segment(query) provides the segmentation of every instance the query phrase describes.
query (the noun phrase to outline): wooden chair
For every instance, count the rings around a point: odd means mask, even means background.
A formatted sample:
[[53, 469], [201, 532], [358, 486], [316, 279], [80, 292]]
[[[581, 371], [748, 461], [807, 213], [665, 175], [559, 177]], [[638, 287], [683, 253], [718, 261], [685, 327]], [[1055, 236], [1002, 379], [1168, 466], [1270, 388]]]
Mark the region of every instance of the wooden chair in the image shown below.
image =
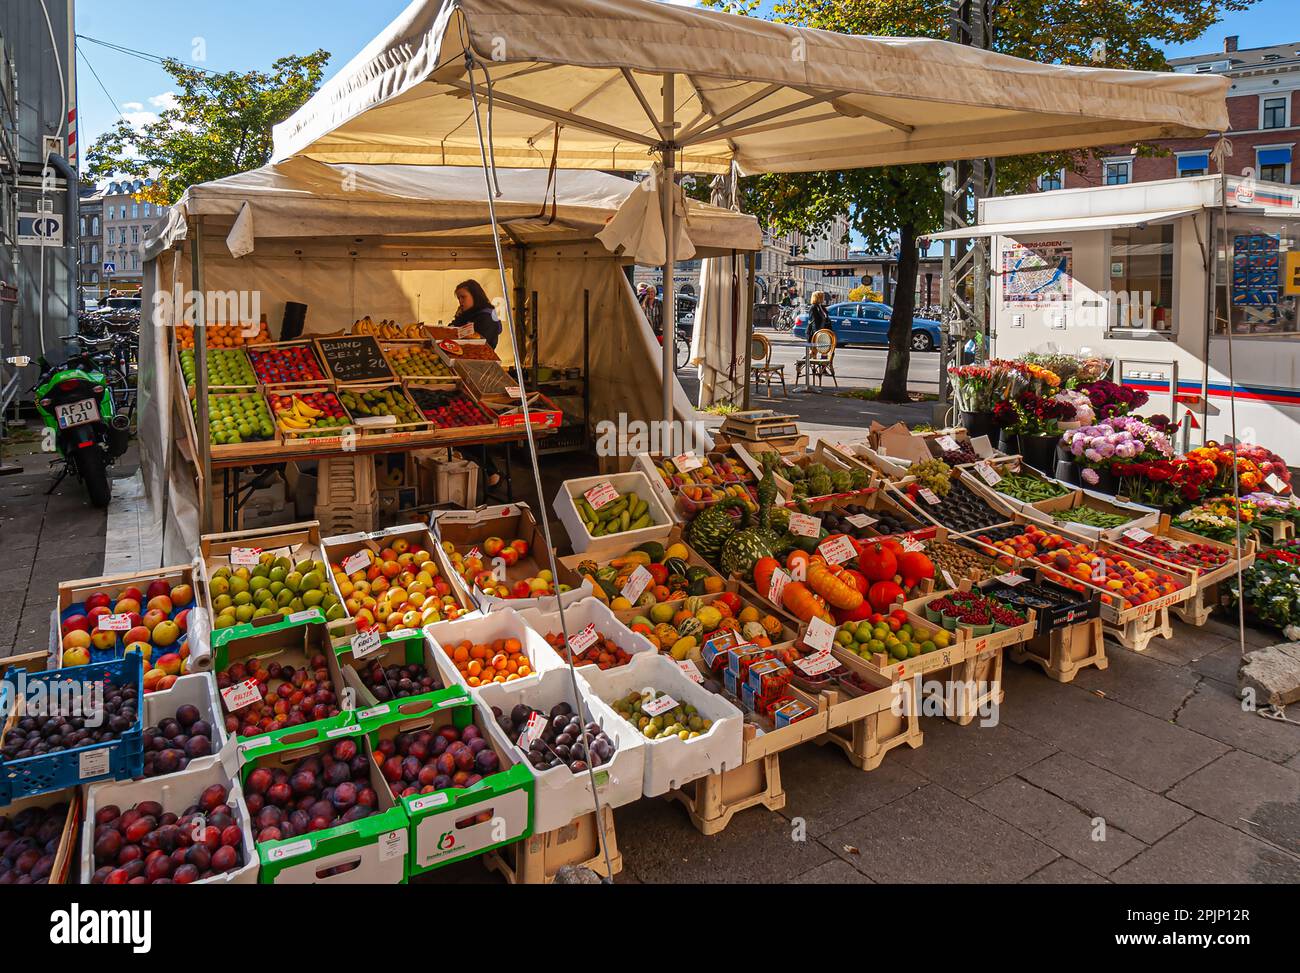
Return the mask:
[[785, 365], [771, 365], [772, 348], [770, 341], [762, 334], [753, 334], [751, 341], [750, 353], [751, 367], [751, 375], [754, 381], [756, 391], [759, 384], [766, 382], [768, 398], [772, 396], [772, 379], [774, 375], [779, 378], [783, 394], [788, 397], [784, 372]]
[[821, 329], [813, 334], [811, 343], [812, 347], [811, 353], [807, 358], [796, 363], [796, 384], [800, 381], [806, 364], [808, 373], [805, 383], [810, 388], [814, 383], [820, 387], [824, 384], [824, 377], [830, 376], [838, 389], [838, 381], [834, 368], [834, 358], [837, 345], [835, 333], [829, 329]]

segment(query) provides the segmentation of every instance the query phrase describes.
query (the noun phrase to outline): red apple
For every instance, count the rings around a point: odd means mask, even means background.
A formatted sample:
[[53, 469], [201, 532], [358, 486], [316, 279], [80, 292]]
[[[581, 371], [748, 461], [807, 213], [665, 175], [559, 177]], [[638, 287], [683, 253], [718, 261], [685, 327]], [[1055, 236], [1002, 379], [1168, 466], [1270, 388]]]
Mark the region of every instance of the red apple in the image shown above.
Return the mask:
[[158, 611], [169, 616], [173, 610], [173, 604], [169, 596], [165, 595], [151, 597], [147, 606], [150, 611]]
[[171, 586], [168, 582], [161, 580], [155, 580], [149, 584], [146, 594], [151, 599], [159, 596], [170, 595]]
[[78, 631], [89, 632], [90, 628], [90, 623], [86, 616], [81, 614], [75, 614], [64, 620], [61, 626], [61, 634], [66, 636], [70, 632], [76, 630]]
[[512, 541], [510, 546], [517, 552], [518, 556], [522, 557], [526, 556], [529, 550], [529, 546], [528, 542], [522, 539], [517, 539]]
[[129, 644], [143, 642], [149, 642], [151, 637], [150, 629], [142, 625], [136, 625], [124, 634], [124, 641]]
[[128, 614], [141, 612], [141, 603], [133, 599], [120, 599], [113, 607], [113, 614]]
[[168, 619], [168, 614], [157, 610], [151, 610], [144, 616], [143, 625], [152, 632], [157, 625]]
[[113, 649], [117, 645], [118, 635], [116, 631], [95, 631], [91, 636], [91, 642], [94, 647], [102, 651]]
[[178, 613], [174, 620], [181, 632], [187, 632], [188, 628], [188, 617], [190, 613], [190, 609], [185, 609]]
[[101, 593], [96, 593], [89, 596], [86, 600], [85, 605], [88, 615], [90, 611], [101, 607], [107, 609], [111, 603], [111, 600], [107, 594]]
[[122, 591], [118, 597], [119, 600], [128, 599], [143, 603], [145, 599], [144, 594], [138, 587], [131, 586]]
[[86, 615], [87, 619], [92, 630], [97, 628], [99, 618], [113, 614], [112, 610], [106, 605], [100, 605], [89, 609]]
[[504, 540], [498, 537], [489, 537], [483, 543], [482, 548], [485, 554], [490, 557], [495, 557], [505, 546]]

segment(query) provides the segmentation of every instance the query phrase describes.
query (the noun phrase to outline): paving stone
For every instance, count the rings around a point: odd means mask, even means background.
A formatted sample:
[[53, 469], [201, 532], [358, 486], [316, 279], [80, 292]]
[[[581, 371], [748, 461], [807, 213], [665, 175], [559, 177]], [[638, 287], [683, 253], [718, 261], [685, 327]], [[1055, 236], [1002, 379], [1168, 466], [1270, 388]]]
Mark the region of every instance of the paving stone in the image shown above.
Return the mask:
[[616, 820], [620, 852], [635, 863], [637, 877], [648, 883], [740, 883], [757, 885], [784, 882], [832, 859], [833, 855], [815, 840], [793, 841], [790, 821], [760, 806], [737, 814], [721, 834], [705, 837], [694, 828], [681, 804], [649, 798], [619, 810]]
[[1229, 685], [1235, 688], [1238, 684], [1238, 669], [1240, 668], [1242, 656], [1239, 642], [1234, 639], [1223, 639], [1220, 647], [1214, 651], [1197, 659], [1191, 664], [1191, 668], [1201, 675]]
[[1290, 724], [1269, 720], [1242, 709], [1242, 702], [1236, 695], [1236, 689], [1211, 680], [1201, 682], [1196, 692], [1179, 713], [1177, 724], [1234, 747], [1280, 763], [1286, 761], [1300, 752], [1300, 729]]
[[1060, 752], [1021, 771], [1019, 776], [1071, 804], [1090, 817], [1101, 816], [1110, 824], [1148, 844], [1154, 843], [1194, 815], [1183, 806], [1070, 754]]
[[1227, 747], [1213, 740], [1072, 685], [1054, 685], [1046, 693], [1015, 672], [1023, 668], [1011, 665], [1008, 669], [1006, 701], [1002, 708], [1003, 721], [1043, 742], [1105, 768], [1152, 791], [1161, 792], [1225, 752]]
[[1090, 691], [1101, 691], [1107, 699], [1136, 709], [1163, 720], [1171, 720], [1194, 690], [1199, 680], [1198, 674], [1187, 668], [1173, 665], [1122, 648], [1108, 646], [1109, 667], [1105, 670], [1090, 668], [1082, 670], [1071, 685]]
[[[1215, 614], [1200, 629], [1202, 637], [1222, 637], [1236, 641], [1240, 638], [1236, 614], [1230, 616]], [[1277, 633], [1262, 629], [1257, 629], [1247, 625], [1245, 632], [1247, 646], [1266, 646], [1274, 644], [1278, 641]]]
[[1227, 825], [1278, 845], [1294, 854], [1300, 855], [1300, 774], [1269, 761], [1241, 751], [1232, 751], [1178, 784], [1168, 792], [1168, 798]]
[[1222, 884], [1245, 883], [1300, 884], [1300, 860], [1261, 841], [1206, 817], [1199, 815], [1108, 876], [1114, 882], [1169, 885], [1184, 884]]
[[781, 781], [787, 795], [787, 803], [780, 813], [790, 820], [803, 818], [809, 836], [815, 838], [873, 811], [926, 784], [928, 780], [896, 761], [901, 751], [892, 751], [877, 769], [866, 773], [853, 768], [841, 751], [833, 745], [821, 746], [806, 744], [781, 754]]
[[1100, 829], [1092, 817], [1063, 800], [1019, 778], [1012, 778], [995, 785], [972, 798], [973, 802], [1059, 852], [1101, 874], [1107, 874], [1143, 850], [1147, 846], [1106, 821]]
[[1025, 884], [1049, 884], [1068, 885], [1091, 884], [1109, 884], [1107, 879], [1093, 872], [1069, 858], [1061, 857], [1025, 880]]
[[[882, 814], [860, 818], [822, 838], [825, 845], [876, 882], [896, 883], [1015, 882], [1028, 877], [1058, 856], [1052, 849], [997, 817], [933, 783], [890, 804]], [[846, 845], [858, 849], [858, 855], [845, 850]]]
[[792, 883], [821, 885], [836, 884], [874, 884], [868, 877], [843, 860], [835, 859], [818, 866], [792, 879]]
[[959, 795], [969, 797], [1051, 754], [1054, 748], [1000, 721], [997, 726], [981, 727], [978, 720], [963, 728], [942, 718], [924, 719], [925, 743], [920, 749], [912, 750], [900, 749], [886, 756], [886, 763], [893, 759], [904, 768], [917, 773]]

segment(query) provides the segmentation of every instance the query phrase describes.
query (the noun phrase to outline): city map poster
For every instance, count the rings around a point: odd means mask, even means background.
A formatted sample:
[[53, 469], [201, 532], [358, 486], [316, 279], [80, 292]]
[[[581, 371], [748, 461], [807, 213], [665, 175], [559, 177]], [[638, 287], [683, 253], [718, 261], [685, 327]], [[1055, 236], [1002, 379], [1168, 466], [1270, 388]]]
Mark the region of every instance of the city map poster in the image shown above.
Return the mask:
[[1070, 301], [1072, 292], [1072, 245], [1057, 241], [1044, 241], [1025, 244], [1013, 243], [1004, 245], [1001, 256], [1002, 298], [1005, 304], [1024, 306], [1044, 305]]

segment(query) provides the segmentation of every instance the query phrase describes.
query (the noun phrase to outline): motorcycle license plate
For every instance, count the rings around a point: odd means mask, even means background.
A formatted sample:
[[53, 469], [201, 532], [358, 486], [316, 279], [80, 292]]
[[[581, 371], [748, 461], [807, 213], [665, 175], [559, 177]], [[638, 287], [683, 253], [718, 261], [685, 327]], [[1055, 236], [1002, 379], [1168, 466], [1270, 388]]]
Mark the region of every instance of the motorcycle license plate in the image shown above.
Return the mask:
[[98, 403], [91, 398], [77, 402], [55, 406], [55, 416], [60, 429], [67, 429], [91, 423], [99, 419], [99, 410]]

